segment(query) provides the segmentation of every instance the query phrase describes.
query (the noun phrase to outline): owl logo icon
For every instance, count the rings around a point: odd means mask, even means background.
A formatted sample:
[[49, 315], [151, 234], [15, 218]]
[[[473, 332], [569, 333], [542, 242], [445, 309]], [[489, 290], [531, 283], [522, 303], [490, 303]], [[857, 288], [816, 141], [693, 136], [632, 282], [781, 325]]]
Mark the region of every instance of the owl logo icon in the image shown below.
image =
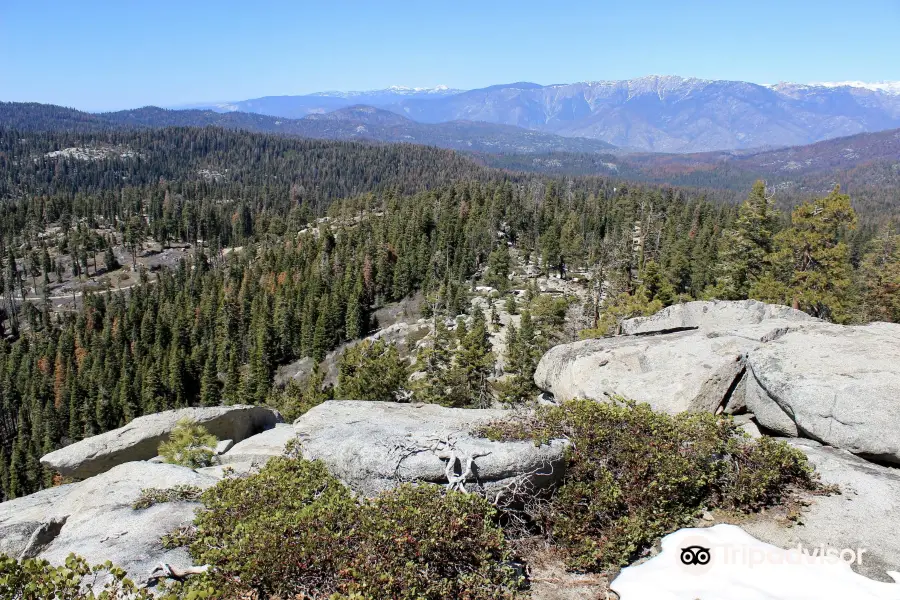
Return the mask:
[[681, 548], [680, 559], [684, 565], [707, 565], [710, 561], [711, 558], [710, 549], [699, 545], [694, 545]]

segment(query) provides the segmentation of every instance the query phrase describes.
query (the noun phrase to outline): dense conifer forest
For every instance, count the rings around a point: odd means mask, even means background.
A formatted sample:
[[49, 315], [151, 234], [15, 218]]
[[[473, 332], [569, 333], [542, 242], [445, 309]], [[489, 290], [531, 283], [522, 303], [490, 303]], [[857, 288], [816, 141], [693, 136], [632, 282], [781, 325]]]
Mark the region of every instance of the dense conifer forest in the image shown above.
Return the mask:
[[[900, 238], [886, 219], [860, 227], [849, 198], [837, 190], [789, 212], [776, 210], [774, 194], [761, 183], [746, 189], [741, 207], [708, 199], [700, 192], [663, 186], [627, 184], [596, 177], [548, 177], [487, 169], [453, 152], [408, 145], [373, 145], [312, 141], [210, 129], [172, 129], [73, 134], [0, 130], [0, 258], [2, 265], [2, 339], [0, 343], [0, 500], [22, 496], [52, 484], [53, 474], [39, 465], [40, 456], [60, 446], [120, 426], [137, 415], [188, 405], [284, 402], [284, 394], [272, 387], [276, 367], [305, 356], [320, 360], [327, 352], [372, 330], [375, 309], [421, 292], [430, 313], [453, 318], [469, 309], [468, 293], [481, 280], [502, 288], [514, 259], [560, 277], [587, 277], [591, 290], [580, 308], [583, 337], [614, 334], [618, 320], [689, 298], [755, 298], [791, 304], [820, 317], [841, 322], [900, 319]], [[554, 324], [534, 306], [511, 345], [513, 385], [503, 393], [508, 402], [528, 399], [535, 362], [532, 312], [544, 337]], [[82, 299], [60, 309], [46, 290], [62, 281], [83, 280], [137, 267], [136, 282], [125, 291], [85, 290]], [[137, 254], [149, 243], [189, 247], [173, 267], [151, 272], [116, 258]], [[471, 331], [461, 332], [457, 360], [468, 374], [484, 368], [477, 339], [485, 325], [476, 319]], [[485, 390], [464, 385], [452, 405], [480, 405]], [[314, 402], [323, 391], [312, 376], [310, 388], [297, 391], [293, 403]], [[441, 364], [434, 352], [422, 358], [427, 365]], [[439, 400], [422, 388], [413, 391], [422, 399]], [[438, 326], [436, 353], [444, 347]]]

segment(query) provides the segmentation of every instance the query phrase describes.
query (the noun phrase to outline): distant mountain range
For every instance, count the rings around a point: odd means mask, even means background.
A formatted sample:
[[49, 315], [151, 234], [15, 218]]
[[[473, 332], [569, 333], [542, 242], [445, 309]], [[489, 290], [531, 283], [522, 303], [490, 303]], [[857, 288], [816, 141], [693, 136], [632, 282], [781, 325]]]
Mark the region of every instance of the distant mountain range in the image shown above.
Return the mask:
[[837, 184], [865, 198], [866, 210], [873, 214], [898, 214], [897, 191], [900, 187], [900, 129], [858, 134], [811, 144], [764, 150], [756, 149], [687, 153], [625, 152], [599, 140], [563, 137], [513, 126], [474, 121], [454, 121], [442, 123], [419, 123], [387, 110], [366, 106], [350, 106], [323, 114], [313, 114], [298, 120], [241, 112], [216, 112], [209, 110], [170, 110], [154, 107], [109, 113], [93, 114], [53, 105], [0, 102], [0, 126], [35, 132], [46, 131], [84, 133], [181, 126], [201, 127], [210, 126], [309, 138], [382, 142], [406, 142], [463, 150], [486, 166], [522, 171], [577, 175], [602, 175], [628, 180], [664, 183], [729, 191], [740, 197], [756, 179], [763, 179], [790, 198], [825, 193]]
[[401, 114], [421, 123], [440, 123], [461, 120], [509, 125], [547, 133], [601, 140], [625, 149], [660, 152], [698, 152], [802, 145], [837, 137], [900, 127], [900, 82], [869, 83], [853, 82], [761, 85], [745, 82], [662, 76], [652, 76], [620, 81], [599, 81], [545, 86], [523, 82], [470, 90], [393, 88], [368, 92], [325, 92], [301, 96], [269, 97], [197, 107], [221, 112], [239, 111], [293, 118], [335, 110], [362, 103]]
[[467, 121], [455, 121], [431, 124], [419, 123], [392, 112], [367, 106], [350, 106], [325, 114], [312, 114], [302, 119], [290, 119], [243, 112], [219, 112], [193, 109], [173, 110], [151, 107], [107, 113], [93, 114], [57, 106], [31, 103], [0, 103], [0, 125], [27, 131], [92, 131], [127, 128], [182, 126], [209, 126], [311, 138], [342, 140], [364, 140], [382, 142], [405, 142], [459, 150], [487, 153], [571, 152], [580, 153], [608, 152], [614, 147], [600, 140], [567, 137], [506, 125]]
[[320, 114], [355, 105], [367, 105], [377, 107], [395, 106], [407, 100], [424, 99], [437, 99], [455, 95], [464, 91], [441, 86], [430, 88], [413, 88], [402, 86], [392, 86], [382, 90], [360, 91], [328, 91], [299, 96], [269, 96], [243, 101], [185, 105], [170, 107], [176, 109], [191, 109], [212, 110], [216, 112], [247, 112], [287, 118], [298, 119], [313, 114]]

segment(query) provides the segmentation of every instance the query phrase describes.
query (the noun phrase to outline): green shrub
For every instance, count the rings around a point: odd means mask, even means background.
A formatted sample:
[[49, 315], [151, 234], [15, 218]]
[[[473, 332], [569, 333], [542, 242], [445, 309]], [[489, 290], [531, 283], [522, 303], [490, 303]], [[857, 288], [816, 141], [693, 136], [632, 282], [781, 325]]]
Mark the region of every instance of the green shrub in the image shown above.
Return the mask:
[[347, 488], [327, 472], [323, 464], [292, 457], [272, 458], [259, 473], [245, 478], [226, 479], [204, 493], [205, 510], [198, 514], [191, 552], [197, 563], [213, 566], [208, 576], [199, 581], [233, 595], [253, 593], [261, 597], [328, 597], [333, 593], [370, 599], [467, 598], [471, 600], [515, 598], [515, 583], [511, 570], [501, 566], [507, 555], [501, 530], [492, 523], [493, 508], [481, 497], [452, 493], [445, 496], [438, 487], [405, 487], [359, 504]]
[[781, 500], [791, 486], [815, 487], [815, 482], [803, 454], [781, 442], [765, 438], [756, 443], [739, 431], [730, 418], [720, 418], [708, 413], [684, 413], [674, 417], [653, 411], [648, 405], [617, 400], [607, 403], [575, 399], [558, 407], [542, 407], [529, 417], [492, 424], [481, 432], [494, 439], [534, 439], [538, 444], [560, 436], [571, 440], [567, 472], [561, 485], [550, 499], [527, 509], [553, 541], [567, 550], [571, 567], [593, 571], [624, 564], [659, 537], [692, 522], [699, 512], [708, 507], [749, 510]]
[[182, 501], [198, 501], [202, 493], [201, 489], [195, 486], [187, 485], [180, 485], [172, 488], [148, 488], [142, 489], [138, 499], [133, 503], [132, 507], [136, 510], [145, 509], [159, 503]]
[[159, 453], [167, 463], [180, 465], [191, 468], [200, 468], [212, 465], [215, 455], [215, 448], [219, 440], [203, 427], [186, 418], [179, 421], [176, 427], [170, 435], [169, 441], [161, 443], [159, 447]]
[[403, 399], [409, 373], [409, 363], [402, 358], [396, 345], [380, 339], [374, 341], [364, 340], [344, 350], [338, 362], [338, 380], [335, 394], [335, 398], [346, 399], [381, 401], [397, 401]]
[[357, 515], [359, 527], [349, 568], [352, 577], [340, 591], [369, 598], [411, 600], [422, 598], [435, 599], [511, 599], [517, 597], [518, 582], [511, 568], [503, 563], [509, 558], [502, 530], [493, 523], [494, 508], [479, 495], [454, 492], [444, 493], [440, 488], [430, 485], [404, 485], [363, 504]]
[[[45, 599], [68, 600], [93, 600], [101, 598], [108, 600], [124, 599], [135, 600], [151, 600], [152, 596], [136, 587], [134, 583], [125, 577], [125, 572], [108, 562], [103, 565], [91, 566], [82, 558], [71, 554], [66, 560], [63, 566], [53, 566], [43, 559], [27, 559], [20, 561], [0, 553], [0, 598], [12, 600], [34, 600]], [[101, 593], [95, 594], [88, 588], [82, 589], [82, 581], [90, 582], [92, 577], [100, 578], [111, 574], [111, 581], [104, 585]]]

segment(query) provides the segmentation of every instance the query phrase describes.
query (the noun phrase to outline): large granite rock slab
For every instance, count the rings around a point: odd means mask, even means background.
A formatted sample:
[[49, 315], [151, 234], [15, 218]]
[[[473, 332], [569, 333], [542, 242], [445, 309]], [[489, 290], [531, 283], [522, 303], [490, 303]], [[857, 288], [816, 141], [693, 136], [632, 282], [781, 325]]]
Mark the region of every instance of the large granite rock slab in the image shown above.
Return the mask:
[[534, 378], [538, 387], [553, 394], [556, 400], [579, 398], [605, 400], [616, 395], [647, 403], [656, 410], [672, 414], [684, 411], [714, 411], [728, 399], [729, 393], [736, 386], [743, 371], [746, 354], [761, 344], [750, 338], [730, 335], [716, 336], [688, 331], [653, 337], [633, 336], [585, 340], [552, 348], [540, 360]]
[[219, 439], [230, 439], [237, 442], [274, 426], [283, 420], [277, 411], [263, 407], [237, 405], [230, 406], [187, 408], [162, 412], [138, 417], [123, 427], [85, 439], [50, 453], [41, 458], [41, 463], [65, 476], [77, 478], [87, 478], [103, 473], [118, 465], [132, 461], [148, 460], [158, 455], [158, 445], [167, 439], [179, 420], [186, 418], [203, 426]]
[[561, 479], [564, 471], [566, 442], [560, 439], [539, 447], [530, 442], [495, 442], [472, 435], [473, 428], [493, 420], [511, 418], [511, 411], [445, 408], [437, 405], [355, 401], [328, 401], [316, 407], [294, 421], [304, 458], [322, 460], [333, 474], [354, 490], [365, 496], [372, 496], [406, 482], [448, 483], [447, 464], [451, 464], [451, 479], [464, 475], [471, 458], [471, 475], [465, 479], [465, 489], [482, 491], [493, 497], [502, 492], [534, 490], [545, 487]]
[[242, 463], [256, 463], [262, 466], [270, 457], [283, 455], [286, 445], [292, 440], [297, 438], [297, 432], [291, 424], [278, 424], [274, 428], [248, 438], [236, 444], [229, 450], [219, 457], [220, 464], [224, 465]]
[[871, 458], [900, 463], [900, 338], [892, 336], [893, 329], [882, 325], [864, 327], [820, 326], [807, 330], [790, 332], [752, 351], [747, 358], [748, 373], [755, 381], [748, 382], [746, 404], [762, 426], [781, 433], [809, 438]]
[[622, 324], [622, 333], [628, 335], [637, 335], [670, 332], [686, 329], [714, 330], [721, 331], [740, 326], [757, 324], [773, 319], [790, 322], [820, 322], [819, 320], [803, 312], [787, 306], [767, 304], [754, 300], [742, 301], [696, 301], [672, 305], [650, 316], [625, 320]]
[[160, 542], [161, 537], [177, 528], [191, 523], [200, 504], [193, 502], [167, 502], [136, 511], [132, 506], [143, 488], [170, 488], [180, 485], [190, 485], [204, 489], [216, 483], [217, 479], [177, 465], [132, 462], [117, 466], [105, 473], [81, 482], [42, 491], [32, 495], [0, 504], [0, 550], [17, 557], [40, 557], [54, 564], [62, 564], [70, 553], [81, 555], [91, 564], [99, 564], [108, 560], [126, 570], [130, 578], [138, 582], [144, 581], [161, 561], [181, 568], [192, 566], [191, 558], [184, 549], [165, 550]]
[[808, 548], [842, 548], [865, 549], [862, 562], [853, 566], [854, 570], [873, 579], [890, 582], [888, 571], [900, 571], [900, 479], [900, 470], [868, 462], [846, 451], [824, 446], [809, 440], [798, 439], [788, 442], [804, 452], [824, 482], [839, 485], [841, 493], [828, 496], [816, 496], [808, 499], [810, 505], [803, 509], [798, 523], [784, 523], [765, 518], [756, 518], [741, 524], [742, 528], [759, 539], [783, 548], [791, 548], [801, 544]]

